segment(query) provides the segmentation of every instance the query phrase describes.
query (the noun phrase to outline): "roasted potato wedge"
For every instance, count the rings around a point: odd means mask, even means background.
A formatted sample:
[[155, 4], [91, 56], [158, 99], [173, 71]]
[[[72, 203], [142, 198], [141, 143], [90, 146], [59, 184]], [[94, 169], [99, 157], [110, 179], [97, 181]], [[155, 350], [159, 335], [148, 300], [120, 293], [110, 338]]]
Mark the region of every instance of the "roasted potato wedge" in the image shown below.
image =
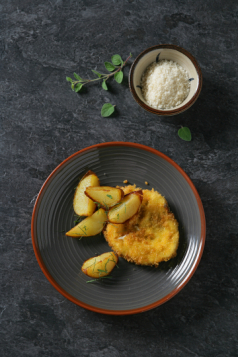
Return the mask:
[[73, 207], [76, 214], [80, 216], [91, 216], [94, 212], [96, 209], [96, 204], [88, 197], [84, 194], [85, 189], [89, 186], [100, 186], [100, 182], [97, 176], [94, 172], [90, 170], [84, 176], [80, 181], [77, 187], [76, 188], [74, 197], [73, 202]]
[[111, 207], [118, 203], [123, 199], [124, 195], [123, 191], [122, 189], [108, 186], [101, 186], [97, 187], [89, 186], [91, 187], [87, 187], [85, 191], [85, 195], [92, 199], [92, 200], [97, 202], [101, 204], [106, 209]]
[[81, 269], [83, 273], [90, 277], [95, 278], [100, 278], [109, 275], [114, 268], [118, 262], [118, 256], [113, 252], [108, 252], [100, 255], [96, 257], [93, 257], [84, 262], [84, 263]]
[[89, 217], [86, 218], [77, 225], [67, 232], [66, 235], [71, 237], [78, 238], [83, 236], [87, 237], [89, 236], [93, 236], [98, 234], [102, 231], [107, 220], [107, 215], [104, 209], [102, 208], [101, 208]]
[[143, 198], [143, 194], [141, 189], [140, 191], [136, 191], [132, 192], [125, 196], [121, 202], [116, 206], [110, 209], [108, 213], [108, 221], [111, 223], [124, 223], [129, 219], [135, 215], [138, 211], [141, 205]]

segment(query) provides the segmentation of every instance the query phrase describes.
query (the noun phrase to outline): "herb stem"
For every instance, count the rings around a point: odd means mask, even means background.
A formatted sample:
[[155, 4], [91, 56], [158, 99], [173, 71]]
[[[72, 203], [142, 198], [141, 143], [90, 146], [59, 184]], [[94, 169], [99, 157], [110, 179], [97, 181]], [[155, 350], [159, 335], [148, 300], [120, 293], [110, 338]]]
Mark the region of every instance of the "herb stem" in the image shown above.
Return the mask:
[[115, 73], [116, 73], [122, 70], [125, 66], [128, 61], [132, 56], [131, 53], [125, 61], [124, 61], [122, 65], [117, 68], [118, 69], [108, 74], [102, 74], [102, 76], [98, 78], [92, 79], [83, 79], [76, 81], [72, 81], [72, 84], [75, 85], [79, 83], [83, 84], [81, 85], [87, 84], [87, 83], [105, 79], [105, 81], [109, 79], [111, 77], [115, 75]]

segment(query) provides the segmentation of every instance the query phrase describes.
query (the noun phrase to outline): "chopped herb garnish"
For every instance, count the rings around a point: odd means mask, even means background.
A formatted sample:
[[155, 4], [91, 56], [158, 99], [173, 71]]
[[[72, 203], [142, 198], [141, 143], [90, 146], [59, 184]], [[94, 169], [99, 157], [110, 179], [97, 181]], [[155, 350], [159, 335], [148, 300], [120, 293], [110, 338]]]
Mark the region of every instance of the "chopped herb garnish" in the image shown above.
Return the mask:
[[108, 279], [106, 278], [111, 279], [113, 278], [110, 276], [104, 276], [106, 277], [101, 277], [91, 280], [90, 280], [85, 283], [89, 283], [101, 281], [104, 279]]
[[97, 205], [98, 209], [101, 208], [101, 204], [95, 201], [93, 202]]
[[92, 263], [93, 267], [93, 271], [94, 271], [96, 262], [96, 257], [93, 264]]
[[103, 205], [105, 208], [107, 214], [109, 210], [109, 209], [108, 205], [103, 201]]
[[107, 198], [108, 196], [111, 200], [113, 197], [111, 195], [107, 194]]
[[79, 222], [80, 224], [81, 216], [74, 215], [78, 217], [74, 222], [74, 223], [76, 226]]
[[[77, 227], [81, 230], [83, 230], [81, 231], [85, 234], [83, 235], [87, 235], [87, 234], [81, 227]], [[87, 226], [82, 227], [85, 228]]]

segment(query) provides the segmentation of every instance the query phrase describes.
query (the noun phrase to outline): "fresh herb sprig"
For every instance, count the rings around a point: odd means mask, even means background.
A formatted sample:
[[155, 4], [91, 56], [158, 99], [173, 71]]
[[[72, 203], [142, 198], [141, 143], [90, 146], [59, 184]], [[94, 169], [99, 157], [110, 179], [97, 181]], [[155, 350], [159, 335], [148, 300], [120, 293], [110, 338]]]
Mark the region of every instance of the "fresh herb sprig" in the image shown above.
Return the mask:
[[81, 222], [82, 218], [82, 217], [78, 215], [74, 215], [77, 217], [75, 221], [74, 219], [74, 224], [76, 225]]
[[104, 90], [108, 90], [106, 83], [107, 80], [113, 76], [115, 80], [119, 83], [121, 83], [123, 79], [123, 74], [122, 70], [125, 66], [128, 61], [132, 56], [132, 54], [130, 54], [128, 58], [124, 61], [122, 59], [120, 55], [116, 54], [117, 55], [113, 55], [111, 59], [112, 63], [108, 62], [104, 62], [105, 68], [110, 72], [112, 72], [108, 74], [102, 73], [94, 70], [91, 71], [99, 78], [91, 79], [82, 79], [78, 74], [74, 73], [75, 80], [69, 77], [66, 77], [66, 80], [70, 82], [72, 90], [76, 92], [79, 92], [83, 86], [91, 82], [102, 80], [102, 87]]
[[[75, 72], [74, 75], [75, 80], [69, 77], [66, 77], [66, 80], [71, 83], [71, 89], [77, 93], [81, 90], [83, 86], [89, 83], [97, 81], [102, 80], [102, 87], [104, 90], [108, 90], [108, 87], [106, 81], [113, 77], [117, 83], [122, 83], [123, 79], [123, 70], [128, 61], [132, 56], [131, 52], [127, 59], [123, 61], [120, 55], [116, 54], [111, 57], [111, 62], [104, 62], [105, 67], [110, 73], [101, 73], [95, 70], [91, 71], [99, 78], [91, 79], [84, 79]], [[101, 114], [103, 117], [107, 117], [111, 115], [115, 110], [115, 106], [109, 103], [105, 103], [101, 110]]]

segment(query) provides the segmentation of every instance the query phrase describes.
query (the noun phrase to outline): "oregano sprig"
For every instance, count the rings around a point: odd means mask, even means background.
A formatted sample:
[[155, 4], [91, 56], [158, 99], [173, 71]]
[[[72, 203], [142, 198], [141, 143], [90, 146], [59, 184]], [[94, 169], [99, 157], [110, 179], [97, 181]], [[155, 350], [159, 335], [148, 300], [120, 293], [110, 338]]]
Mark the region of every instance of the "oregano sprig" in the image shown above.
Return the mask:
[[[117, 83], [122, 83], [123, 79], [123, 69], [129, 60], [132, 56], [131, 52], [127, 59], [124, 62], [120, 55], [116, 54], [111, 57], [111, 62], [104, 62], [105, 69], [111, 73], [101, 73], [95, 70], [91, 71], [98, 77], [93, 79], [84, 79], [76, 73], [74, 73], [74, 79], [71, 78], [66, 76], [66, 80], [71, 83], [71, 89], [76, 92], [79, 92], [83, 86], [89, 83], [97, 81], [102, 80], [102, 87], [104, 90], [108, 90], [108, 87], [106, 81], [113, 77]], [[101, 111], [101, 115], [104, 117], [110, 116], [114, 111], [114, 106], [108, 103], [103, 105]]]
[[101, 73], [95, 70], [91, 71], [98, 77], [94, 79], [84, 79], [81, 77], [76, 73], [74, 73], [75, 80], [69, 77], [66, 77], [66, 80], [71, 83], [71, 87], [73, 91], [78, 92], [80, 91], [83, 86], [91, 82], [96, 82], [94, 81], [102, 80], [102, 87], [104, 90], [108, 90], [106, 83], [107, 80], [113, 76], [115, 80], [119, 83], [121, 83], [123, 79], [123, 73], [122, 71], [128, 61], [132, 56], [131, 52], [128, 57], [124, 62], [119, 54], [113, 55], [111, 59], [112, 63], [108, 62], [104, 62], [105, 67], [110, 73]]

